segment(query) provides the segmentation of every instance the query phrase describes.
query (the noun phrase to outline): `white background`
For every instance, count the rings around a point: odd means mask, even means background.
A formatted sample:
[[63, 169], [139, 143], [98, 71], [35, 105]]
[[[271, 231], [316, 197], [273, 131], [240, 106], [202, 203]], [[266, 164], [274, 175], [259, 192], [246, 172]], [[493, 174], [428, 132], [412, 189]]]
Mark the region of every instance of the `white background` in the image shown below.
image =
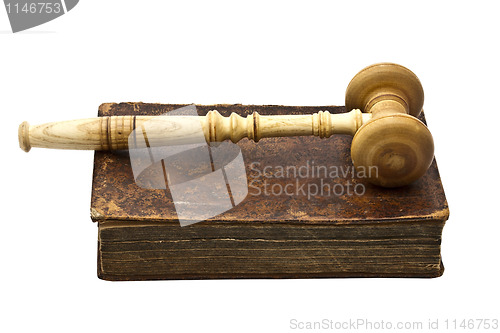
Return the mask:
[[[0, 106], [2, 114], [2, 194], [0, 330], [4, 332], [87, 331], [129, 332], [158, 331], [276, 332], [297, 331], [290, 329], [290, 320], [317, 321], [325, 318], [337, 321], [361, 318], [377, 321], [411, 321], [437, 319], [499, 318], [498, 262], [500, 226], [498, 208], [499, 80], [499, 6], [495, 1], [462, 2], [458, 1], [341, 1], [110, 1], [84, 1], [60, 18], [22, 33], [12, 35], [5, 10], [0, 9]], [[426, 93], [425, 109], [429, 127], [435, 138], [436, 155], [451, 213], [443, 234], [442, 253], [446, 271], [438, 279], [352, 279], [107, 282], [96, 278], [97, 226], [90, 221], [89, 213], [93, 152], [34, 149], [27, 155], [17, 147], [17, 126], [26, 119], [32, 124], [68, 119], [94, 117], [101, 102], [224, 103], [303, 105], [343, 105], [345, 87], [354, 74], [367, 65], [382, 61], [399, 62], [419, 75]]]

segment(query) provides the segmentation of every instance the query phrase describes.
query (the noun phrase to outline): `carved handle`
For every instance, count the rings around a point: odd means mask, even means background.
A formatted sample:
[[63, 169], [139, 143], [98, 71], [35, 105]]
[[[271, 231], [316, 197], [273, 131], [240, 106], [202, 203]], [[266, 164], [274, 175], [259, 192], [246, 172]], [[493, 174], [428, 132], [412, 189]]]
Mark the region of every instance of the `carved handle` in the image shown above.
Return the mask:
[[[354, 135], [361, 126], [371, 119], [371, 114], [365, 114], [356, 109], [344, 114], [331, 114], [327, 111], [321, 111], [312, 115], [284, 115], [262, 116], [255, 112], [245, 118], [233, 113], [228, 117], [223, 117], [216, 111], [211, 111], [205, 116], [198, 117], [186, 116], [121, 116], [103, 117], [48, 123], [40, 125], [29, 125], [26, 121], [19, 126], [19, 142], [21, 149], [27, 152], [33, 147], [64, 149], [95, 150], [115, 150], [128, 148], [128, 138], [134, 129], [142, 130], [150, 145], [157, 145], [191, 143], [199, 137], [199, 126], [193, 126], [193, 121], [199, 121], [207, 142], [219, 142], [229, 139], [234, 143], [246, 137], [255, 141], [268, 137], [305, 136], [313, 135], [325, 138], [335, 134], [347, 134]], [[143, 129], [147, 122], [147, 132]]]

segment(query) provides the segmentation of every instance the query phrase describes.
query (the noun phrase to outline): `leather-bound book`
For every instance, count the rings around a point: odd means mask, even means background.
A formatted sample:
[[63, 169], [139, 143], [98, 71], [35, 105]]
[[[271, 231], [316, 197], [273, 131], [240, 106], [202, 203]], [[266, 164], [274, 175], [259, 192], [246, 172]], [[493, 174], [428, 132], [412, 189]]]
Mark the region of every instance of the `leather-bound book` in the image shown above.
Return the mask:
[[[244, 179], [238, 178], [239, 184], [244, 183], [246, 188], [233, 186], [224, 164], [212, 162], [211, 174], [221, 171], [226, 182], [213, 187], [213, 191], [230, 198], [228, 208], [215, 207], [205, 190], [190, 194], [189, 200], [180, 201], [182, 195], [167, 173], [156, 175], [152, 171], [150, 177], [164, 177], [164, 187], [148, 188], [133, 169], [132, 152], [95, 151], [91, 211], [92, 220], [98, 224], [98, 277], [108, 280], [263, 278], [378, 277], [437, 277], [444, 273], [440, 248], [443, 226], [450, 215], [435, 159], [424, 176], [410, 185], [397, 188], [384, 188], [372, 185], [353, 167], [350, 155], [351, 136], [334, 135], [329, 138], [305, 137], [263, 138], [257, 143], [244, 138], [233, 146], [240, 154]], [[261, 115], [310, 114], [327, 110], [331, 113], [345, 112], [343, 107], [329, 106], [315, 107], [240, 105], [196, 105], [198, 113], [204, 115], [211, 110], [218, 110], [224, 117], [233, 112], [245, 116], [256, 111]], [[135, 103], [101, 104], [98, 116], [131, 115], [162, 115], [183, 105]], [[205, 215], [212, 210], [221, 212], [213, 217]], [[169, 161], [167, 157], [161, 163], [163, 172]], [[189, 171], [194, 173], [197, 168], [194, 159]], [[419, 119], [426, 122], [422, 113]]]

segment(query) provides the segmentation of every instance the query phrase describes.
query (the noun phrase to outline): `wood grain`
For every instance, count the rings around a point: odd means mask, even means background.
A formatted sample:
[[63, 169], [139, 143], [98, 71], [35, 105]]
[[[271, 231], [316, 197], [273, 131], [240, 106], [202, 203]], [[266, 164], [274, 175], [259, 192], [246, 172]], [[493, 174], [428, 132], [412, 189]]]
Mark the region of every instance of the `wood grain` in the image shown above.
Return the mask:
[[[98, 223], [99, 231], [97, 272], [100, 279], [111, 280], [265, 278], [386, 277], [437, 277], [444, 273], [441, 259], [441, 234], [449, 213], [435, 160], [422, 178], [405, 187], [385, 189], [370, 184], [364, 179], [338, 178], [322, 179], [329, 183], [346, 186], [349, 181], [364, 185], [366, 192], [362, 195], [323, 195], [311, 196], [268, 195], [251, 193], [236, 207], [206, 221], [186, 227], [179, 227], [174, 203], [169, 191], [140, 188], [134, 181], [128, 155], [99, 150], [95, 155], [92, 197], [92, 219]], [[270, 177], [263, 173], [258, 175], [252, 172], [251, 163], [258, 161], [262, 167], [291, 166], [302, 167], [308, 163], [323, 166], [353, 167], [349, 155], [352, 137], [348, 135], [338, 135], [322, 140], [317, 137], [284, 137], [261, 140], [258, 144], [248, 140], [237, 142], [244, 158], [248, 178], [261, 186], [265, 182], [282, 187], [297, 179]], [[306, 115], [329, 109], [330, 114], [344, 114], [344, 107], [228, 105], [197, 105], [198, 113], [205, 115], [215, 108], [228, 117], [233, 111], [244, 118], [256, 111], [262, 116], [273, 115]], [[99, 116], [128, 115], [159, 115], [184, 105], [137, 103], [102, 104], [99, 111]], [[320, 177], [299, 179], [306, 185], [320, 184]], [[425, 123], [423, 112], [418, 119]]]
[[138, 130], [149, 147], [185, 144], [207, 142], [219, 142], [230, 140], [235, 143], [245, 138], [258, 142], [262, 138], [301, 136], [317, 136], [327, 138], [334, 134], [348, 134], [354, 136], [351, 151], [354, 166], [359, 170], [379, 170], [369, 178], [373, 184], [386, 187], [395, 187], [408, 185], [423, 176], [431, 164], [434, 156], [434, 145], [432, 135], [425, 125], [416, 118], [422, 110], [424, 98], [423, 88], [417, 76], [405, 67], [390, 63], [379, 63], [362, 69], [350, 82], [346, 91], [346, 107], [349, 113], [332, 115], [327, 109], [308, 115], [270, 115], [262, 116], [257, 112], [243, 116], [233, 112], [226, 118], [213, 109], [204, 116], [171, 116], [157, 117], [128, 115], [65, 121], [32, 126], [25, 122], [20, 125], [18, 133], [20, 148], [27, 152], [33, 147], [65, 149], [118, 150], [134, 149]]
[[327, 111], [323, 111], [310, 115], [281, 115], [261, 116], [256, 112], [244, 118], [234, 112], [228, 117], [223, 117], [216, 110], [212, 110], [205, 116], [198, 117], [186, 116], [116, 116], [54, 122], [38, 125], [30, 125], [26, 122], [21, 124], [19, 130], [19, 140], [20, 146], [24, 151], [28, 151], [33, 147], [61, 149], [94, 150], [117, 150], [129, 148], [128, 139], [135, 129], [141, 130], [147, 127], [146, 134], [149, 142], [153, 146], [184, 144], [198, 142], [201, 130], [207, 142], [220, 142], [226, 140], [237, 142], [243, 138], [247, 138], [257, 142], [262, 138], [274, 137], [305, 136], [313, 135], [326, 138], [334, 134], [347, 134], [354, 135], [359, 128], [371, 119], [371, 114], [363, 114], [358, 110], [353, 110], [349, 113], [332, 115]]

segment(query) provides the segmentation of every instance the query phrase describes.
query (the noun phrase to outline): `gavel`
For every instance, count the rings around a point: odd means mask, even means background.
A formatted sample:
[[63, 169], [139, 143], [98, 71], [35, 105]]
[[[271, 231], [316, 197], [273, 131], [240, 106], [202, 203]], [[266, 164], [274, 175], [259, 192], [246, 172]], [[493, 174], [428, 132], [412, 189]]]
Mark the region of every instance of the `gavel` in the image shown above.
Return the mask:
[[345, 97], [345, 108], [350, 112], [339, 114], [332, 114], [327, 111], [320, 111], [311, 115], [276, 115], [262, 116], [256, 112], [244, 118], [234, 112], [228, 117], [224, 117], [215, 110], [209, 111], [206, 116], [113, 116], [54, 122], [38, 125], [30, 125], [24, 121], [19, 127], [19, 147], [27, 152], [33, 147], [64, 149], [95, 150], [118, 150], [129, 149], [128, 138], [133, 131], [148, 123], [147, 140], [151, 146], [157, 146], [189, 143], [199, 137], [199, 126], [192, 126], [194, 120], [198, 120], [207, 143], [229, 140], [235, 143], [245, 137], [256, 142], [262, 138], [300, 136], [317, 136], [327, 138], [334, 134], [347, 134], [353, 136], [351, 147], [351, 158], [355, 169], [376, 168], [377, 172], [371, 173], [367, 180], [376, 185], [387, 187], [397, 187], [410, 184], [424, 175], [432, 162], [434, 155], [434, 146], [432, 136], [426, 125], [416, 118], [422, 110], [424, 99], [423, 88], [417, 76], [411, 71], [403, 66], [391, 63], [379, 63], [367, 67], [356, 74], [347, 87]]

